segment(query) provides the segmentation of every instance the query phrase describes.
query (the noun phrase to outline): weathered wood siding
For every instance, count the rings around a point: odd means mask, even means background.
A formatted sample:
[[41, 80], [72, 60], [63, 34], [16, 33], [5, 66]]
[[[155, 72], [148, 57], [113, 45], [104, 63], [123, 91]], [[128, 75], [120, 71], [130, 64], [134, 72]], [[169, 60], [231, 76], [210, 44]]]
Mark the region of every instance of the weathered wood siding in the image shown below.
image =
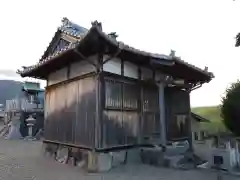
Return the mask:
[[143, 106], [143, 137], [151, 137], [156, 138], [154, 137], [160, 138], [160, 119], [159, 121], [160, 115], [159, 111], [158, 92], [158, 87], [156, 86], [144, 86], [143, 89], [143, 98], [142, 102]]
[[131, 145], [137, 143], [138, 130], [139, 120], [139, 102], [140, 92], [138, 88], [138, 85], [132, 82], [128, 82], [119, 80], [110, 79], [106, 78], [105, 81], [105, 97], [103, 121], [103, 137], [104, 147], [112, 147], [122, 145]]
[[48, 80], [47, 85], [50, 86], [64, 81], [78, 77], [92, 72], [95, 72], [95, 68], [93, 64], [90, 63], [95, 63], [97, 56], [95, 55], [87, 58], [87, 60], [81, 60], [71, 64], [67, 67], [65, 67], [61, 69], [56, 70], [56, 71], [51, 73], [48, 77]]
[[[151, 85], [147, 86], [144, 84], [138, 83], [135, 81], [130, 81], [125, 79], [119, 80], [109, 78], [105, 78], [105, 98], [103, 120], [103, 147], [113, 147], [121, 145], [134, 145], [140, 143], [139, 138], [144, 138], [146, 137], [151, 139], [155, 137], [160, 138], [159, 108], [158, 101], [158, 91], [157, 86]], [[147, 142], [151, 143], [150, 140]]]
[[116, 74], [121, 75], [121, 59], [117, 58], [114, 58], [106, 62], [105, 63], [106, 59], [107, 59], [110, 57], [105, 55], [103, 59], [104, 63], [105, 62], [103, 66], [103, 70], [106, 72], [108, 72]]
[[59, 83], [59, 82], [66, 81], [68, 79], [67, 74], [67, 67], [60, 69], [50, 74], [48, 78], [48, 86]]
[[166, 114], [167, 136], [168, 140], [172, 140], [184, 138], [188, 137], [188, 126], [187, 117], [190, 110], [189, 95], [190, 94], [182, 90], [171, 88], [166, 88], [165, 91], [166, 112]]
[[88, 57], [88, 59], [88, 61], [83, 61], [79, 61], [71, 64], [70, 67], [70, 72], [69, 77], [70, 79], [73, 78], [95, 71], [95, 67], [91, 64], [88, 62], [89, 61], [94, 62], [94, 60], [95, 62], [97, 57], [96, 56], [95, 56]]
[[72, 144], [84, 147], [93, 148], [94, 146], [94, 137], [95, 133], [94, 126], [96, 107], [95, 82], [95, 76], [86, 78], [60, 85], [51, 87], [46, 90], [46, 101], [45, 124], [44, 138], [47, 140], [55, 141], [63, 143]]

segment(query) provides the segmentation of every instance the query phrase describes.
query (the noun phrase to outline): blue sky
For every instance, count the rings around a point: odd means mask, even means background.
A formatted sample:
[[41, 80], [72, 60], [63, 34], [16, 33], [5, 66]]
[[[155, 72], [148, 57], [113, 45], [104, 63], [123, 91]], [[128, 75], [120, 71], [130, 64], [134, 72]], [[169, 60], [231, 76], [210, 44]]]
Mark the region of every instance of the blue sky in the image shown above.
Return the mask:
[[216, 78], [208, 84], [204, 84], [202, 88], [191, 93], [191, 102], [192, 106], [216, 105], [220, 103], [220, 98], [228, 84], [236, 80], [240, 77], [240, 49], [234, 47], [235, 36], [240, 30], [240, 1], [224, 0], [165, 0], [131, 1], [123, 0], [119, 1], [107, 0], [96, 1], [90, 0], [86, 1], [72, 0], [47, 0], [36, 1], [24, 0], [8, 0], [6, 1], [0, 1], [0, 13], [1, 17], [0, 28], [0, 37], [1, 41], [0, 46], [1, 57], [0, 76], [1, 79], [21, 79], [14, 72], [23, 65], [30, 65], [36, 63], [42, 55], [60, 23], [62, 18], [65, 17], [82, 26], [89, 28], [92, 21], [97, 20], [102, 22], [104, 32], [110, 32], [115, 31], [119, 35], [118, 39], [130, 45], [142, 50], [153, 52], [169, 54], [171, 48], [176, 50], [176, 55], [188, 62], [203, 68], [206, 66], [215, 74]]

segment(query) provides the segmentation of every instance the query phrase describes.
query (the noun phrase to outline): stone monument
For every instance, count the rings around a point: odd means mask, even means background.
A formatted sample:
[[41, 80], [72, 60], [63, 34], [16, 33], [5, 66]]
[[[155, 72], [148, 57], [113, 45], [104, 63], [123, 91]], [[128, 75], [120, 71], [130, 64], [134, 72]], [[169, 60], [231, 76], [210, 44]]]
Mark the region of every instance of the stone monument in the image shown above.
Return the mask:
[[28, 118], [29, 119], [26, 119], [28, 130], [28, 136], [24, 139], [29, 140], [34, 140], [37, 138], [33, 137], [33, 126], [35, 125], [36, 119], [33, 118], [31, 114]]

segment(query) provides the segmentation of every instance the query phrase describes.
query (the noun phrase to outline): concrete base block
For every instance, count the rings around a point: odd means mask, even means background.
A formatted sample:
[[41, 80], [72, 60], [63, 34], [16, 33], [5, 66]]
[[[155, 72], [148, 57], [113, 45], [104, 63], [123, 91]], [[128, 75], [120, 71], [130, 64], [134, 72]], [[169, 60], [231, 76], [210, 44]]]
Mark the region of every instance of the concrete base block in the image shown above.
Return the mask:
[[98, 172], [98, 154], [95, 152], [90, 151], [88, 152], [87, 163], [87, 171], [90, 172]]
[[178, 166], [178, 162], [185, 157], [182, 155], [178, 155], [180, 156], [165, 156], [164, 159], [165, 162], [167, 167], [172, 168], [177, 168]]
[[[130, 162], [141, 162], [140, 159], [140, 155], [137, 150], [133, 151], [135, 150], [130, 151], [128, 150], [122, 150], [122, 151], [103, 153], [88, 152], [88, 164], [87, 168], [89, 172], [105, 172], [111, 170], [112, 168], [117, 167], [123, 164], [128, 163], [127, 158], [128, 158]], [[138, 158], [135, 156], [139, 156]]]
[[141, 151], [141, 155], [142, 161], [143, 163], [157, 166], [162, 166], [164, 162], [163, 159], [164, 154], [161, 149], [149, 148], [143, 148]]
[[115, 167], [116, 167], [120, 165], [125, 163], [127, 155], [127, 151], [125, 150], [121, 150], [123, 151], [113, 152], [111, 153], [112, 159], [112, 166]]
[[100, 172], [104, 172], [109, 171], [112, 167], [112, 157], [110, 153], [100, 153], [98, 156], [98, 171]]
[[127, 151], [127, 164], [138, 164], [142, 163], [141, 154], [141, 149], [131, 149]]
[[66, 164], [68, 162], [69, 158], [69, 149], [65, 147], [59, 147], [57, 151], [56, 160], [60, 162], [61, 163]]

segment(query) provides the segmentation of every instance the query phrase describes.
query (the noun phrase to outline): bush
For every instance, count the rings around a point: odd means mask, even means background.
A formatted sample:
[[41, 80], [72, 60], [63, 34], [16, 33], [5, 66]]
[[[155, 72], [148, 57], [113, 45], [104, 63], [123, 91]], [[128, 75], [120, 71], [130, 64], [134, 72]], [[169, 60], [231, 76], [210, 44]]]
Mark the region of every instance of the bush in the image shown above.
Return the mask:
[[237, 82], [233, 83], [232, 83], [230, 87], [226, 89], [225, 95], [222, 99], [221, 110], [221, 115], [223, 119], [223, 121], [225, 125], [234, 135], [239, 136], [240, 136], [240, 81], [238, 80]]

